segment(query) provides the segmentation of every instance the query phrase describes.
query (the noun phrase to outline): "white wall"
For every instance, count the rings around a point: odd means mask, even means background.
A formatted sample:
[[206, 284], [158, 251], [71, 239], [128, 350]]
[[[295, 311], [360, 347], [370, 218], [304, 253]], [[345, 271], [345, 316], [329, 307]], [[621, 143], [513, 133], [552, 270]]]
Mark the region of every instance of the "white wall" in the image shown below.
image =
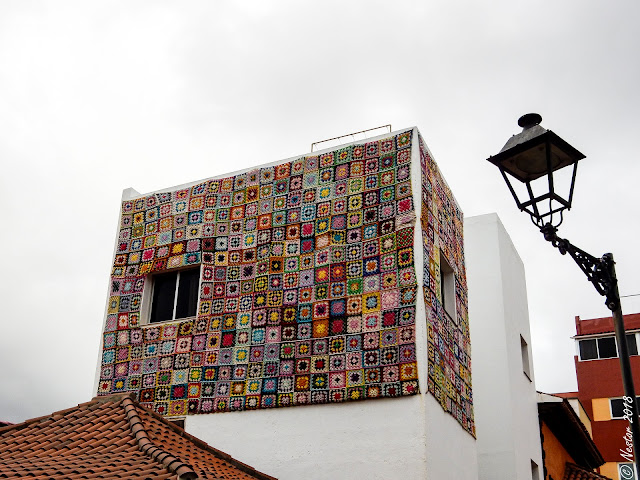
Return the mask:
[[419, 395], [407, 398], [385, 399], [262, 410], [191, 416], [187, 417], [185, 424], [186, 430], [252, 467], [283, 480], [304, 478], [309, 479], [425, 479], [426, 459], [424, 417], [424, 396]]
[[[431, 480], [452, 479], [478, 479], [477, 450], [476, 439], [462, 429], [456, 419], [442, 409], [437, 400], [428, 393], [425, 397], [426, 413], [426, 420], [425, 429], [427, 433], [426, 438], [427, 463], [428, 467], [427, 478]], [[397, 478], [409, 479], [414, 477], [407, 476]]]
[[475, 440], [463, 430], [454, 418], [444, 412], [432, 396], [423, 394], [411, 397], [295, 407], [191, 416], [186, 417], [185, 428], [189, 433], [261, 471], [283, 480], [305, 478], [311, 480], [404, 479], [469, 480], [478, 478], [475, 462]]
[[[479, 479], [483, 480], [532, 479], [531, 460], [538, 464], [540, 476], [543, 471], [533, 367], [526, 287], [523, 264], [508, 235], [495, 213], [465, 219], [465, 251], [469, 300], [469, 310], [473, 365], [473, 387], [477, 440]], [[529, 345], [530, 379], [523, 372], [520, 335]]]

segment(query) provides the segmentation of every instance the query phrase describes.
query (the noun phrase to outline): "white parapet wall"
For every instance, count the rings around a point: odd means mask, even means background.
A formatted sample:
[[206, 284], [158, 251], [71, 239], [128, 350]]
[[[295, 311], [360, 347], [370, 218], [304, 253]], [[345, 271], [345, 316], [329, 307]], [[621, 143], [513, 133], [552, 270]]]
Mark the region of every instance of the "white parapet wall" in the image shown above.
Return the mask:
[[315, 405], [292, 408], [207, 415], [187, 416], [185, 426], [187, 431], [259, 470], [270, 474], [282, 480], [291, 480], [303, 477], [314, 480], [328, 479], [345, 480], [436, 479], [440, 480], [477, 479], [475, 439], [460, 428], [456, 420], [444, 412], [430, 394], [422, 394], [406, 398], [387, 399], [330, 405]]
[[538, 478], [542, 478], [542, 464], [536, 393], [531, 354], [531, 342], [524, 265], [496, 213], [465, 218], [465, 251], [469, 292], [469, 311], [473, 356], [474, 394], [474, 406], [476, 417], [479, 480], [528, 480], [535, 477], [536, 465]]
[[424, 397], [420, 395], [407, 398], [357, 402], [334, 405], [314, 405], [301, 407], [247, 412], [232, 412], [228, 414], [191, 416], [187, 417], [185, 427], [188, 432], [213, 444], [218, 448], [247, 463], [282, 480], [303, 478], [316, 479], [375, 479], [426, 478], [427, 462]]

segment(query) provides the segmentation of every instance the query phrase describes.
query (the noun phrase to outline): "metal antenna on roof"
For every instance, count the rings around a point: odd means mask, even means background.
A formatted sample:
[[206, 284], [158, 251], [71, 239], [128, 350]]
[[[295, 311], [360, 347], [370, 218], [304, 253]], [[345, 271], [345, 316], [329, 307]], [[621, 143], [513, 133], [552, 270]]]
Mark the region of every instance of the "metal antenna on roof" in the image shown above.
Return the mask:
[[[368, 138], [365, 132], [369, 132], [382, 129], [388, 128], [389, 134], [392, 130], [391, 124], [381, 126], [372, 128], [356, 132], [335, 137], [320, 141], [314, 142], [311, 145], [311, 152], [314, 152], [314, 147], [320, 144], [336, 140], [339, 140], [347, 137], [351, 137], [352, 141], [356, 142], [355, 135], [364, 134], [365, 139]], [[336, 145], [342, 144], [340, 142]], [[348, 142], [341, 142], [346, 143]]]

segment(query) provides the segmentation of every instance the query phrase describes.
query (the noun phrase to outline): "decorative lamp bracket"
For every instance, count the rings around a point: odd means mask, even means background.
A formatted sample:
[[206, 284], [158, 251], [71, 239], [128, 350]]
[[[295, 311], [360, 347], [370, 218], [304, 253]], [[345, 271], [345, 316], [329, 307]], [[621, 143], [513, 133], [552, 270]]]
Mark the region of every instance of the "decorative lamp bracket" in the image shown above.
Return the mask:
[[606, 253], [600, 258], [595, 257], [575, 246], [566, 239], [561, 238], [557, 236], [557, 228], [548, 223], [539, 230], [543, 233], [545, 239], [558, 249], [562, 255], [569, 254], [582, 270], [593, 285], [599, 294], [606, 297], [606, 305], [612, 312], [621, 306], [618, 291], [613, 258], [612, 253]]

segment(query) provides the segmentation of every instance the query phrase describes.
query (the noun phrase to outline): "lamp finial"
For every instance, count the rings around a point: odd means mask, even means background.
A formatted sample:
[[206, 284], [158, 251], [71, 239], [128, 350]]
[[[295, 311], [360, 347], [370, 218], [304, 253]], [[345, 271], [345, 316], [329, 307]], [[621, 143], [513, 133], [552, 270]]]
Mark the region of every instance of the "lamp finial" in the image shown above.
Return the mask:
[[524, 129], [527, 129], [540, 124], [542, 120], [541, 114], [533, 113], [529, 113], [520, 117], [518, 121], [518, 125]]

